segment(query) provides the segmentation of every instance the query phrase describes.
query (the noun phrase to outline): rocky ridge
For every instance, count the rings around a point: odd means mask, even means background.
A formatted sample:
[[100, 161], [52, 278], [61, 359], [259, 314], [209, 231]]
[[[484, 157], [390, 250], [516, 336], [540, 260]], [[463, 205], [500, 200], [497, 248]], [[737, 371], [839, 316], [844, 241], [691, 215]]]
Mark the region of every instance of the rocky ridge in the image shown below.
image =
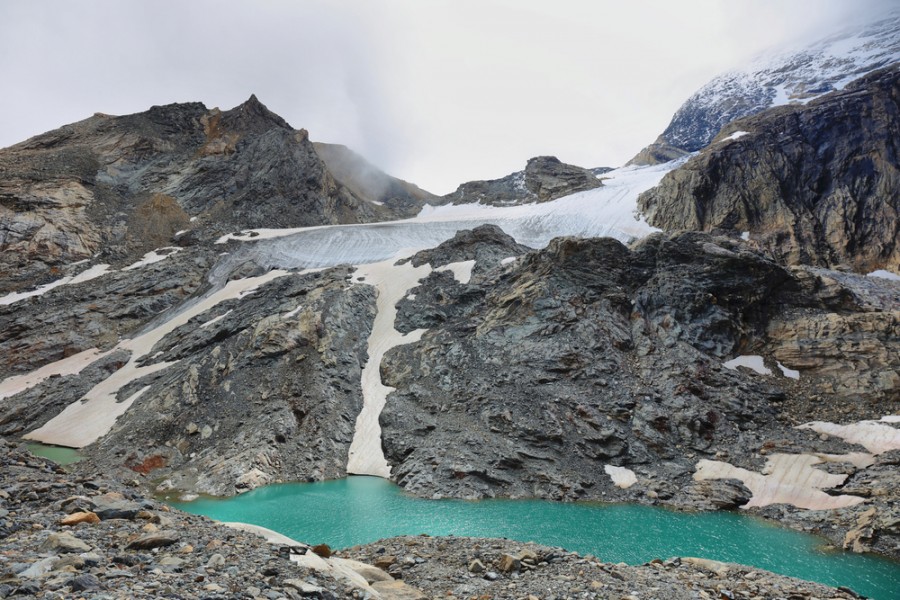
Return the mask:
[[887, 133], [900, 128], [900, 67], [895, 66], [872, 74], [804, 106], [787, 106], [734, 122], [722, 131], [713, 144], [664, 177], [657, 187], [639, 196], [639, 206], [651, 224], [669, 230], [691, 230], [747, 232], [754, 243], [784, 263], [829, 266], [846, 266], [858, 272], [886, 269], [900, 272], [900, 192], [900, 163], [896, 136]]
[[677, 111], [666, 129], [655, 142], [642, 150], [628, 164], [645, 165], [668, 161], [701, 149], [710, 144], [722, 128], [735, 120], [762, 112], [770, 108], [790, 104], [803, 104], [826, 93], [842, 89], [850, 81], [900, 60], [900, 13], [883, 14], [878, 20], [834, 34], [811, 44], [761, 56], [744, 68], [726, 73], [715, 78], [690, 97]]
[[[199, 102], [154, 107], [143, 113], [118, 117], [100, 114], [0, 150], [0, 293], [23, 290], [53, 280], [67, 264], [87, 259], [119, 266], [159, 247], [194, 244], [245, 227], [283, 227], [390, 220], [415, 215], [429, 194], [369, 167], [367, 181], [355, 181], [341, 168], [339, 177], [332, 174], [303, 129], [296, 130], [252, 96], [247, 102], [230, 110], [209, 109]], [[332, 164], [347, 165], [334, 158], [348, 153], [321, 149]], [[365, 185], [376, 180], [380, 190], [370, 192]]]
[[461, 204], [478, 203], [499, 206], [515, 205], [536, 202], [545, 202], [573, 193], [599, 187], [602, 183], [594, 171], [560, 162], [556, 157], [542, 156], [529, 159], [525, 169], [495, 180], [467, 182], [459, 186], [456, 191], [439, 199], [442, 204]]

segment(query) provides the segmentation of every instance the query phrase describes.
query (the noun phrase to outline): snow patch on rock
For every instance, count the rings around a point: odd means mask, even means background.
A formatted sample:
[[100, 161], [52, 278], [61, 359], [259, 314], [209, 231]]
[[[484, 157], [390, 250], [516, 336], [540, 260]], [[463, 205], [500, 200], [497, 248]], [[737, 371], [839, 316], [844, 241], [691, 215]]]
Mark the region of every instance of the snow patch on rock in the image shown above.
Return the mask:
[[161, 324], [133, 338], [121, 342], [111, 351], [124, 350], [130, 352], [130, 359], [125, 365], [96, 385], [82, 398], [66, 407], [63, 411], [41, 427], [23, 436], [27, 439], [55, 445], [80, 448], [94, 442], [109, 431], [116, 421], [147, 388], [143, 388], [123, 401], [118, 401], [118, 394], [125, 386], [146, 376], [170, 366], [176, 362], [163, 362], [139, 366], [140, 359], [150, 354], [154, 346], [167, 335], [190, 320], [226, 300], [239, 298], [243, 293], [289, 273], [285, 271], [273, 270], [261, 276], [229, 281], [226, 285], [198, 301], [189, 305]]
[[737, 367], [745, 367], [750, 369], [761, 375], [772, 375], [772, 371], [764, 365], [763, 356], [755, 355], [742, 355], [723, 363], [723, 367], [733, 370], [737, 370]]
[[622, 489], [627, 489], [637, 482], [637, 478], [635, 474], [632, 470], [622, 467], [610, 465], [605, 465], [604, 468], [605, 473], [610, 476], [614, 485]]
[[31, 297], [43, 295], [51, 290], [64, 285], [71, 285], [85, 282], [96, 278], [106, 274], [109, 270], [109, 264], [98, 264], [74, 276], [67, 276], [36, 288], [36, 289], [24, 292], [16, 292], [10, 293], [0, 298], [0, 305], [9, 305], [24, 299]]
[[411, 251], [407, 250], [385, 261], [358, 266], [352, 277], [352, 281], [375, 286], [377, 291], [376, 314], [368, 341], [368, 358], [361, 375], [363, 407], [356, 419], [354, 435], [348, 455], [347, 470], [348, 474], [369, 475], [390, 478], [390, 469], [382, 449], [379, 417], [385, 405], [387, 395], [395, 389], [383, 384], [380, 369], [384, 354], [393, 347], [418, 341], [426, 330], [418, 329], [402, 335], [394, 326], [397, 313], [396, 304], [433, 269], [427, 264], [415, 267], [409, 262], [396, 264], [398, 259], [411, 255]]

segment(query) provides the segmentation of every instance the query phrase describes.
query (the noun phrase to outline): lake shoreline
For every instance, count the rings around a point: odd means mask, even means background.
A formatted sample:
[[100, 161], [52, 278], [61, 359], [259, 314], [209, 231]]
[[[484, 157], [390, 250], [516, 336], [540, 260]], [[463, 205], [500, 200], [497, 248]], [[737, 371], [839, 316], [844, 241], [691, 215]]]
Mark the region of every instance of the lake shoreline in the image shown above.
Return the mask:
[[[261, 598], [362, 598], [365, 589], [329, 570], [317, 570], [291, 559], [306, 556], [309, 563], [321, 561], [302, 547], [271, 546], [256, 535], [227, 528], [204, 517], [187, 514], [143, 497], [137, 488], [120, 483], [105, 473], [67, 472], [51, 461], [24, 452], [15, 442], [0, 440], [0, 507], [6, 553], [2, 565], [5, 575], [0, 586], [3, 595], [28, 594], [45, 598], [62, 598], [72, 594], [125, 594], [133, 598], [154, 598], [171, 593], [186, 598], [214, 597]], [[673, 600], [688, 599], [699, 590], [717, 594], [723, 589], [752, 589], [765, 597], [795, 594], [851, 600], [854, 594], [752, 568], [679, 560], [634, 567], [618, 566], [557, 548], [538, 547], [535, 558], [524, 552], [534, 545], [498, 540], [436, 537], [432, 538], [393, 538], [355, 550], [355, 558], [395, 556], [395, 577], [390, 575], [391, 565], [359, 564], [355, 568], [387, 579], [370, 587], [384, 589], [383, 598], [398, 597], [395, 590], [402, 589], [416, 598], [433, 597], [438, 591], [474, 589], [497, 598], [518, 598], [524, 595], [573, 594], [582, 589], [597, 594], [649, 594], [662, 589]], [[61, 521], [81, 512], [103, 515], [71, 526]], [[518, 567], [500, 555], [511, 552], [520, 556]], [[125, 513], [111, 519], [110, 502]], [[476, 558], [486, 567], [481, 573], [470, 563]], [[409, 541], [427, 545], [401, 553], [399, 548], [413, 548]]]

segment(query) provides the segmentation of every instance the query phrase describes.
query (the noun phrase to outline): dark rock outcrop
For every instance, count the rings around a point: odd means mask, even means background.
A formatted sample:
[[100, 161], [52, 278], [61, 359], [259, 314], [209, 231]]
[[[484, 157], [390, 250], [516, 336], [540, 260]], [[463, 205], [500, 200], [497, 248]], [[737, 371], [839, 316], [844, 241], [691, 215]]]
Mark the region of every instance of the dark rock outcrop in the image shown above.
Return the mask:
[[900, 136], [893, 134], [900, 130], [900, 66], [874, 73], [836, 92], [802, 106], [783, 107], [733, 123], [718, 136], [717, 141], [678, 169], [667, 174], [659, 185], [640, 196], [639, 205], [650, 223], [667, 230], [726, 230], [749, 233], [754, 242], [780, 260], [791, 264], [846, 265], [863, 272], [884, 268], [900, 271]]
[[563, 163], [555, 157], [543, 156], [533, 158], [529, 160], [524, 171], [518, 171], [498, 180], [476, 181], [461, 184], [455, 192], [441, 198], [441, 203], [459, 204], [478, 203], [501, 206], [550, 201], [565, 195], [598, 187], [602, 185], [596, 174], [591, 170]]
[[[831, 446], [792, 425], [814, 420], [845, 422], [882, 417], [900, 408], [898, 303], [861, 300], [863, 284], [892, 287], [892, 282], [843, 281], [806, 268], [787, 269], [757, 254], [740, 240], [689, 233], [651, 236], [630, 250], [615, 241], [563, 238], [462, 284], [445, 273], [432, 273], [398, 305], [397, 329], [403, 332], [428, 327], [420, 342], [391, 349], [381, 367], [385, 384], [395, 387], [381, 416], [385, 452], [397, 483], [416, 494], [460, 497], [535, 496], [563, 499], [637, 500], [711, 509], [744, 504], [749, 496], [744, 486], [691, 479], [698, 459], [715, 458], [759, 473], [776, 439], [786, 453], [849, 451], [844, 443]], [[723, 361], [741, 354], [760, 354], [771, 368], [771, 376], [722, 368]], [[639, 482], [624, 490], [615, 485], [604, 466], [631, 468]], [[857, 517], [848, 510], [834, 524], [836, 536], [852, 527]], [[878, 548], [892, 553], [895, 535], [882, 530]], [[783, 376], [775, 362], [802, 372], [802, 381]], [[888, 494], [876, 502], [890, 515], [894, 494]]]

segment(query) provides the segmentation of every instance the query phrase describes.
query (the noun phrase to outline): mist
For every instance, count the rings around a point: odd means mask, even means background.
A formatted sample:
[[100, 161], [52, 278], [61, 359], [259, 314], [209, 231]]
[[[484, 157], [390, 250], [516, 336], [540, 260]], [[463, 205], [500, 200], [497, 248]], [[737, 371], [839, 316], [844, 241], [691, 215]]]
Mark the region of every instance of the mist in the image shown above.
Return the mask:
[[199, 101], [226, 109], [245, 101], [252, 93], [295, 127], [308, 129], [313, 140], [347, 145], [375, 165], [437, 194], [447, 193], [466, 180], [500, 177], [522, 168], [529, 157], [548, 153], [584, 167], [621, 165], [664, 130], [672, 114], [687, 97], [716, 74], [740, 65], [765, 50], [821, 36], [852, 21], [870, 19], [892, 7], [884, 0], [728, 0], [605, 2], [495, 0], [369, 1], [264, 0], [244, 2], [216, 0], [129, 2], [114, 0], [63, 1], [5, 0], [0, 6], [0, 70], [6, 88], [0, 99], [0, 147], [100, 112], [124, 115], [171, 102]]

